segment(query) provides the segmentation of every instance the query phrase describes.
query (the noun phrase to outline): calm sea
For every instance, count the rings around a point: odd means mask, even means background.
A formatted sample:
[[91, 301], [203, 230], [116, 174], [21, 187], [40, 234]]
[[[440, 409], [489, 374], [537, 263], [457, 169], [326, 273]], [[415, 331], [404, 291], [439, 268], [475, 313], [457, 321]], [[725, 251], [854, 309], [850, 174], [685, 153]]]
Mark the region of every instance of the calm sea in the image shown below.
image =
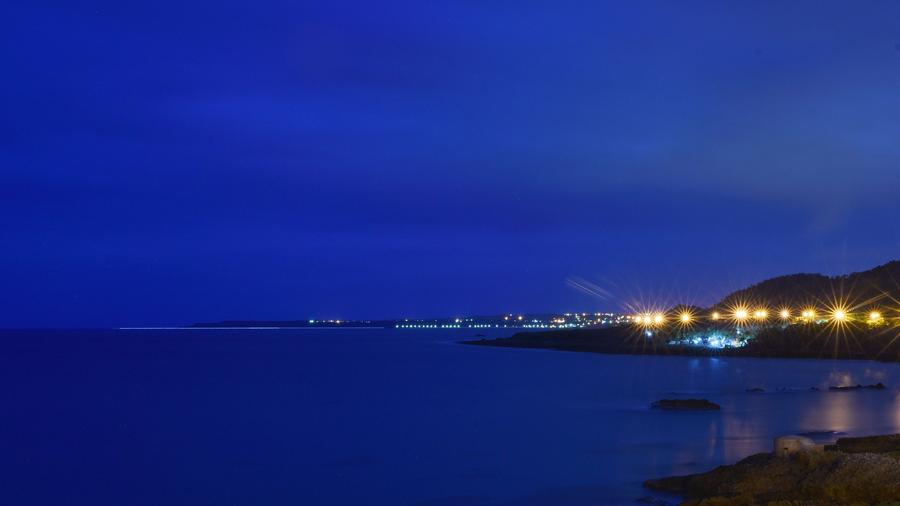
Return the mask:
[[[646, 478], [703, 471], [770, 448], [773, 437], [790, 433], [832, 431], [854, 435], [900, 432], [900, 402], [896, 390], [844, 392], [812, 391], [810, 387], [883, 381], [891, 387], [900, 384], [899, 366], [867, 362], [594, 355], [562, 352], [474, 347], [455, 344], [473, 331], [354, 330], [4, 331], [0, 336], [0, 505], [429, 505], [433, 506], [630, 504], [648, 494], [639, 484]], [[673, 396], [710, 398], [724, 407], [720, 413], [669, 413], [648, 410], [650, 401]], [[746, 393], [752, 387], [766, 388], [766, 393]]]

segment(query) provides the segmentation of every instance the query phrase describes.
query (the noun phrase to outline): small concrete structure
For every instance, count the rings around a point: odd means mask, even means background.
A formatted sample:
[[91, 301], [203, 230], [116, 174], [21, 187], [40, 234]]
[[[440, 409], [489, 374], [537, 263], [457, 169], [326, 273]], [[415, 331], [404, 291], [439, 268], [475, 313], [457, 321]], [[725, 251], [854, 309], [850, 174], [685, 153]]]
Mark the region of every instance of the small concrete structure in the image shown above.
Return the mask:
[[816, 445], [812, 440], [803, 436], [791, 435], [775, 438], [774, 447], [774, 452], [777, 457], [784, 457], [803, 452], [810, 452], [823, 451], [824, 448], [820, 445]]

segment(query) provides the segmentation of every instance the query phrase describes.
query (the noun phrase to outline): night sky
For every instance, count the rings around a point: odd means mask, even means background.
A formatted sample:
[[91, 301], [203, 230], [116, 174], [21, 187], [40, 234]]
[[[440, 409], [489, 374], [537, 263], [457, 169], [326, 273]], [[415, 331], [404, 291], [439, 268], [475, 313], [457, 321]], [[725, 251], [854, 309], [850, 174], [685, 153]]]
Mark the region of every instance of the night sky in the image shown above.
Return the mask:
[[0, 327], [158, 325], [222, 319], [363, 318], [617, 309], [638, 298], [708, 303], [743, 284], [798, 271], [834, 274], [870, 268], [900, 255], [900, 2], [528, 2], [329, 2], [261, 1], [49, 2], [12, 0], [2, 6], [2, 135], [0, 139]]

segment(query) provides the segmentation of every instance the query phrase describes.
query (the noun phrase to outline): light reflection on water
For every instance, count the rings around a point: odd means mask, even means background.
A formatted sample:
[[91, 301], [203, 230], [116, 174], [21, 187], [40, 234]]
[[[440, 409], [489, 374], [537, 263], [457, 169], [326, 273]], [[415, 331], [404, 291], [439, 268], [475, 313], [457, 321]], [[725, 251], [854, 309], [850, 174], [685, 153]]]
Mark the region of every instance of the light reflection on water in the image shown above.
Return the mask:
[[[353, 330], [349, 331], [224, 331], [215, 335], [178, 332], [61, 333], [35, 336], [1, 333], [0, 373], [8, 412], [0, 420], [0, 473], [10, 483], [0, 494], [7, 504], [314, 504], [319, 505], [380, 504], [569, 506], [587, 504], [628, 504], [647, 493], [639, 484], [650, 477], [700, 472], [771, 448], [774, 437], [793, 433], [835, 431], [857, 436], [900, 431], [899, 366], [867, 362], [604, 355], [452, 345], [453, 341], [472, 335], [464, 331]], [[652, 401], [670, 397], [704, 397], [722, 405], [722, 412], [659, 412], [647, 408]], [[828, 392], [827, 386], [880, 382], [891, 387], [885, 391]], [[42, 487], [47, 475], [62, 476], [56, 487]], [[101, 486], [89, 476], [116, 476]], [[134, 499], [134, 489], [145, 491], [141, 499]], [[746, 392], [758, 386], [764, 393]]]

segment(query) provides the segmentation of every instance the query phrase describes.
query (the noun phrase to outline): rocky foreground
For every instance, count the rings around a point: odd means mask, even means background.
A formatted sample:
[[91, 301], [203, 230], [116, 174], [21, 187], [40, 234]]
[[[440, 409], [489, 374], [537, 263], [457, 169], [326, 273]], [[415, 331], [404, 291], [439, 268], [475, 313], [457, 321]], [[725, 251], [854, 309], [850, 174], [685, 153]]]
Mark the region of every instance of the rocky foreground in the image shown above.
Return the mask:
[[684, 505], [753, 505], [760, 504], [783, 505], [875, 505], [900, 504], [900, 435], [859, 438], [843, 438], [821, 451], [805, 451], [786, 457], [778, 457], [773, 454], [759, 454], [751, 456], [733, 465], [719, 467], [707, 473], [650, 480], [644, 483], [650, 489], [677, 494], [685, 498]]

